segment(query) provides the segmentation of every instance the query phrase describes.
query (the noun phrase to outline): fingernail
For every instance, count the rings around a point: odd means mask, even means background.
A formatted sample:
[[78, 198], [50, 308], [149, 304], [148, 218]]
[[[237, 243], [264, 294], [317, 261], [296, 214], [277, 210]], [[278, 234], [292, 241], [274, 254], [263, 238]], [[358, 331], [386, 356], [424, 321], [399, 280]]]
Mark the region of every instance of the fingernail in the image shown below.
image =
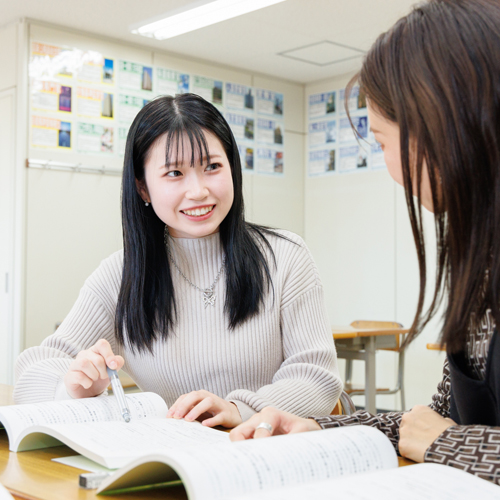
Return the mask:
[[183, 418], [188, 421], [189, 421], [193, 419], [193, 417], [190, 413], [188, 414]]
[[115, 369], [117, 366], [116, 362], [115, 361], [111, 361], [110, 363], [110, 367], [111, 369]]
[[174, 415], [174, 418], [180, 418], [181, 416], [180, 412], [178, 411], [176, 411]]

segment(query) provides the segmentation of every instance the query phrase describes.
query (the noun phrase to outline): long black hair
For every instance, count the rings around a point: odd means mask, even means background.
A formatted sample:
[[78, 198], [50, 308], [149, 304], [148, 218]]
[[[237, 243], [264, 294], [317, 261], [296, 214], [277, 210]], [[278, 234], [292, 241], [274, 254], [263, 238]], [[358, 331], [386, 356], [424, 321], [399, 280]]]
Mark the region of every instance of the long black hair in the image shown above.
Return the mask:
[[146, 206], [138, 191], [136, 182], [144, 182], [144, 164], [152, 146], [161, 136], [166, 135], [166, 158], [170, 159], [170, 153], [183, 154], [183, 143], [185, 138], [191, 143], [191, 167], [195, 162], [195, 158], [210, 158], [204, 132], [208, 131], [219, 139], [230, 163], [234, 192], [234, 201], [219, 229], [221, 241], [225, 257], [225, 276], [226, 284], [225, 311], [228, 316], [230, 329], [233, 329], [257, 313], [262, 306], [264, 296], [272, 285], [270, 270], [263, 250], [266, 246], [275, 258], [265, 234], [270, 234], [270, 229], [245, 222], [244, 215], [241, 163], [237, 145], [230, 128], [223, 116], [212, 104], [193, 93], [174, 96], [162, 96], [150, 101], [137, 115], [129, 131], [126, 145], [122, 186], [122, 215], [124, 250], [124, 261], [121, 286], [116, 308], [115, 325], [117, 339], [122, 345], [127, 341], [131, 348], [140, 352], [146, 349], [151, 350], [154, 341], [159, 338], [165, 339], [175, 324], [176, 315], [175, 294], [164, 236], [165, 224], [158, 217], [151, 206]]
[[[356, 77], [374, 110], [399, 126], [402, 170], [407, 204], [419, 261], [420, 291], [415, 318], [407, 342], [411, 341], [434, 315], [441, 301], [446, 299], [441, 339], [450, 353], [464, 349], [470, 329], [477, 329], [488, 308], [500, 327], [500, 163], [500, 2], [496, 0], [431, 0], [415, 7], [409, 15], [399, 20], [390, 30], [379, 37], [365, 58], [361, 72]], [[423, 312], [426, 283], [426, 254], [420, 203], [415, 204], [414, 195], [420, 200], [424, 163], [427, 167], [433, 201], [437, 247], [437, 267], [433, 300], [427, 312]]]

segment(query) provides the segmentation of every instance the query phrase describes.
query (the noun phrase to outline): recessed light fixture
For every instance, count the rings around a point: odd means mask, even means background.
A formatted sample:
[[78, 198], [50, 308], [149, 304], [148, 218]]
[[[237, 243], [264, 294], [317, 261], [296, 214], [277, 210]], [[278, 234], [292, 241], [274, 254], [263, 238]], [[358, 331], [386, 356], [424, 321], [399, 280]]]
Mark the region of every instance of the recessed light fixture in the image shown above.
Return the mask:
[[218, 0], [206, 2], [207, 0], [191, 4], [181, 10], [177, 10], [163, 15], [137, 25], [131, 27], [132, 33], [161, 40], [167, 39], [254, 11], [282, 2], [287, 0]]

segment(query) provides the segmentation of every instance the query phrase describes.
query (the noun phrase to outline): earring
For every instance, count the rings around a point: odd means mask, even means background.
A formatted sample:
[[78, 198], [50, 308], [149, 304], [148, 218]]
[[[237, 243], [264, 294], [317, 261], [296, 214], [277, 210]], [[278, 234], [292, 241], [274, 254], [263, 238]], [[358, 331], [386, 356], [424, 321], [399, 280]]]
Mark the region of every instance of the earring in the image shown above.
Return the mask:
[[145, 202], [145, 206], [148, 207], [150, 203], [149, 202]]

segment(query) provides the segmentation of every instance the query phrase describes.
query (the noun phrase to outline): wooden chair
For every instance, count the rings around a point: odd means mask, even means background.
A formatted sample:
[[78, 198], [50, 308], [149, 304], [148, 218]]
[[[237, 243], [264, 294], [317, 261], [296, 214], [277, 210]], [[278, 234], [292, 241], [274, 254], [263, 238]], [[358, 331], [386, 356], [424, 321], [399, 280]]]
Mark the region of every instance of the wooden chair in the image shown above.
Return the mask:
[[349, 395], [343, 390], [336, 405], [330, 415], [352, 415], [356, 410], [353, 402]]
[[[405, 411], [404, 374], [404, 352], [401, 348], [404, 334], [395, 334], [395, 347], [381, 347], [377, 349], [391, 351], [397, 353], [398, 359], [398, 370], [397, 381], [395, 387], [391, 389], [387, 388], [377, 388], [376, 393], [385, 395], [400, 393], [401, 409]], [[383, 328], [404, 328], [401, 324], [396, 322], [380, 321], [372, 321], [358, 320], [352, 322], [350, 326], [354, 328], [366, 329]], [[356, 388], [352, 386], [352, 359], [346, 359], [346, 373], [344, 386], [345, 390], [350, 396], [357, 395], [365, 395], [365, 388]]]

